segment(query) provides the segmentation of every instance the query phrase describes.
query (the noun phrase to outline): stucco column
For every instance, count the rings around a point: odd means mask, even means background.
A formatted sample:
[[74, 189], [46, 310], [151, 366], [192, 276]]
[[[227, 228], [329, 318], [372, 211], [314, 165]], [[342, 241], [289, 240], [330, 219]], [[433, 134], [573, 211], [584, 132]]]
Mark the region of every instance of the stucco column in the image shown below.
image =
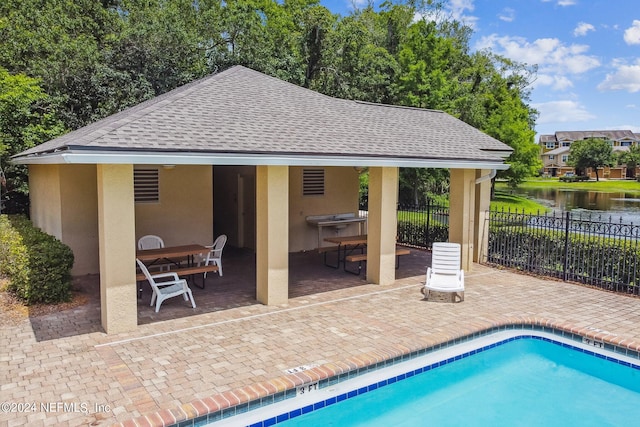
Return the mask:
[[472, 266], [474, 250], [474, 223], [475, 217], [474, 212], [476, 207], [475, 202], [475, 185], [476, 171], [473, 169], [450, 169], [450, 203], [449, 226], [449, 242], [461, 243], [461, 259], [462, 269], [466, 271], [470, 271]]
[[289, 171], [287, 166], [256, 166], [256, 268], [257, 300], [268, 305], [282, 304], [288, 302], [288, 277], [289, 191]]
[[[473, 261], [479, 263], [486, 261], [488, 248], [488, 235], [489, 231], [488, 214], [490, 207], [491, 188], [492, 182], [490, 178], [478, 184], [475, 184], [475, 200], [474, 223], [474, 252]], [[492, 170], [476, 170], [476, 179], [489, 175]]]
[[392, 283], [395, 279], [395, 253], [397, 229], [397, 203], [398, 181], [398, 167], [374, 167], [369, 169], [368, 218], [367, 259], [367, 280], [372, 283], [384, 285]]
[[115, 333], [131, 331], [137, 329], [137, 307], [135, 257], [135, 218], [133, 180], [133, 165], [97, 165], [98, 222], [100, 270], [101, 319], [103, 327], [107, 333]]

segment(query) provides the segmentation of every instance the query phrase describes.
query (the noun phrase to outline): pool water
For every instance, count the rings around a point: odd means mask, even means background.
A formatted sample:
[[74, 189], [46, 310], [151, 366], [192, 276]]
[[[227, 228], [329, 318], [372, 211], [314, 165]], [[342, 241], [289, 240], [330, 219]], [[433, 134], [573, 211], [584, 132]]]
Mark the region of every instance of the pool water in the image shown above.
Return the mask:
[[615, 426], [636, 425], [640, 419], [640, 370], [540, 339], [520, 338], [411, 377], [276, 424], [283, 427], [302, 426], [478, 426]]

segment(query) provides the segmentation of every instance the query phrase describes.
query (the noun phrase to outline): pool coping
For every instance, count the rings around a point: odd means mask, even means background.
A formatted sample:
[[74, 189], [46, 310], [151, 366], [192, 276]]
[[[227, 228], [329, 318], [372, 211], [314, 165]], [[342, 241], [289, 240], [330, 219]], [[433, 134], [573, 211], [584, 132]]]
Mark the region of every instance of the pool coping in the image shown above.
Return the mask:
[[153, 427], [177, 427], [196, 426], [217, 421], [296, 396], [298, 387], [319, 382], [321, 388], [348, 379], [471, 340], [502, 331], [518, 329], [548, 333], [582, 343], [586, 340], [590, 344], [618, 354], [640, 360], [640, 343], [628, 340], [615, 334], [591, 327], [577, 327], [565, 322], [561, 323], [546, 318], [505, 318], [492, 322], [480, 320], [473, 330], [467, 330], [451, 336], [433, 335], [429, 342], [417, 342], [415, 348], [400, 346], [358, 355], [339, 362], [329, 363], [279, 377], [183, 404], [179, 408], [167, 409], [114, 424], [114, 427], [144, 426]]

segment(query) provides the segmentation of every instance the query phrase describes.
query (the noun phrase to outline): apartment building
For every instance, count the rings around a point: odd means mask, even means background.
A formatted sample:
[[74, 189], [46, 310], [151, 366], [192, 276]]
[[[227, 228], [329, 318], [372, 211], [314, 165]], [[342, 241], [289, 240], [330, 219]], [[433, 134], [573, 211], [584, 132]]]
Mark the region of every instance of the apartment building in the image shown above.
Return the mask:
[[[556, 132], [552, 135], [540, 135], [539, 139], [539, 143], [541, 150], [541, 158], [543, 165], [543, 174], [546, 176], [562, 176], [568, 173], [575, 173], [575, 169], [567, 164], [571, 148], [571, 144], [577, 141], [593, 138], [600, 138], [609, 141], [612, 146], [614, 152], [619, 152], [628, 150], [633, 145], [640, 144], [640, 134], [634, 133], [630, 130], [595, 130], [591, 131], [560, 131]], [[618, 178], [623, 178], [627, 177], [627, 169], [625, 165], [620, 167], [607, 167], [602, 169], [601, 177]], [[595, 171], [586, 171], [591, 175], [595, 176]]]

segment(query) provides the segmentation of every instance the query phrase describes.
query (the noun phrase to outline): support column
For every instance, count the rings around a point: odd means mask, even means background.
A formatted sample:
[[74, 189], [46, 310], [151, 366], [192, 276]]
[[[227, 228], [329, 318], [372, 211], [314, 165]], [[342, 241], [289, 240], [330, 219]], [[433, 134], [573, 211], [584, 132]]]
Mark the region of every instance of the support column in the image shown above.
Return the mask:
[[383, 285], [389, 284], [395, 281], [395, 254], [397, 227], [398, 167], [374, 167], [369, 169], [368, 218], [367, 261], [367, 280], [372, 283]]
[[131, 331], [137, 329], [137, 309], [135, 255], [135, 223], [133, 165], [97, 165], [98, 220], [100, 271], [101, 317], [103, 327], [107, 333], [117, 333]]
[[[490, 208], [492, 179], [487, 180], [475, 185], [474, 238], [474, 252], [473, 261], [477, 263], [481, 263], [486, 261], [488, 252], [488, 235], [489, 231], [488, 212]], [[486, 176], [491, 174], [491, 170], [482, 169], [484, 170], [476, 170], [476, 179]]]
[[462, 269], [470, 272], [472, 265], [474, 250], [473, 239], [474, 241], [474, 211], [476, 207], [475, 202], [475, 182], [476, 174], [474, 169], [450, 169], [450, 203], [449, 226], [449, 242], [461, 243], [461, 261]]
[[288, 300], [288, 258], [289, 236], [289, 171], [288, 166], [256, 166], [256, 234], [256, 274], [257, 296], [258, 301], [267, 305], [285, 304]]

